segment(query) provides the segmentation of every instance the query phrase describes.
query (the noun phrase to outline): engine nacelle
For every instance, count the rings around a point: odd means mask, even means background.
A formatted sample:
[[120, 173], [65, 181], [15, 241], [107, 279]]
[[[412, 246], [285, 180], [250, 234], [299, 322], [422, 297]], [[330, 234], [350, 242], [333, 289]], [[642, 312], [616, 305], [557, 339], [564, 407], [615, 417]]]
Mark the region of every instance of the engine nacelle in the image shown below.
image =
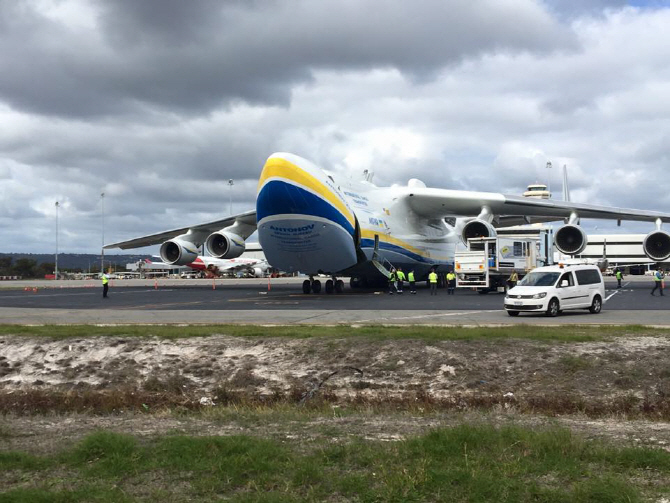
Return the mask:
[[575, 255], [581, 253], [585, 248], [587, 246], [588, 240], [587, 236], [583, 229], [577, 225], [571, 224], [567, 224], [557, 230], [554, 236], [554, 243], [557, 249], [562, 253], [568, 255]]
[[230, 259], [238, 257], [244, 253], [245, 249], [245, 241], [240, 236], [223, 230], [209, 234], [205, 242], [207, 249], [212, 256], [219, 258]]
[[495, 228], [489, 223], [484, 220], [478, 219], [474, 219], [464, 224], [461, 235], [463, 242], [467, 243], [467, 239], [481, 237], [496, 237], [497, 235]]
[[250, 269], [251, 276], [255, 277], [256, 278], [260, 278], [264, 277], [266, 271], [259, 267], [255, 267], [255, 268]]
[[178, 237], [167, 241], [161, 245], [160, 252], [161, 259], [166, 263], [172, 265], [186, 265], [195, 261], [198, 255], [198, 250], [195, 244]]
[[643, 252], [652, 260], [659, 262], [664, 261], [670, 257], [670, 235], [664, 231], [660, 230], [656, 230], [648, 234], [643, 241]]

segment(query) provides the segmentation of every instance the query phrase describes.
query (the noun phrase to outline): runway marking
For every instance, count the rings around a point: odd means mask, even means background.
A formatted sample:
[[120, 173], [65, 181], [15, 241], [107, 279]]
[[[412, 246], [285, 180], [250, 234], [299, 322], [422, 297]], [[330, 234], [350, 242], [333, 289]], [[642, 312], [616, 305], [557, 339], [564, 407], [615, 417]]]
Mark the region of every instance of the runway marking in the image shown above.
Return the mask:
[[[45, 294], [41, 294], [40, 295], [38, 291], [39, 298], [50, 297], [77, 296], [83, 296], [100, 295], [100, 291], [89, 291], [91, 292], [73, 293], [63, 293]], [[169, 289], [156, 290], [152, 289], [146, 289], [148, 290], [136, 291], [118, 291], [114, 290], [109, 293], [110, 296], [114, 295], [133, 294], [151, 292], [171, 292], [175, 290]], [[34, 295], [36, 294], [33, 292], [27, 292], [21, 295], [4, 296], [0, 295], [0, 302], [2, 299], [25, 298], [30, 293]]]
[[200, 301], [193, 301], [191, 302], [170, 303], [166, 304], [151, 304], [128, 306], [121, 306], [117, 308], [120, 310], [131, 310], [147, 308], [160, 308], [170, 306], [184, 306], [189, 305], [204, 304]]
[[[420, 319], [433, 317], [448, 316], [454, 316], [472, 314], [503, 312], [503, 309], [497, 309], [493, 310], [469, 311], [460, 312], [456, 312], [433, 314], [421, 315], [400, 317], [384, 318], [386, 320], [392, 320], [415, 319]], [[355, 323], [362, 323], [374, 321], [380, 321], [381, 318], [373, 318], [375, 319], [359, 320]]]
[[618, 290], [614, 292], [610, 295], [605, 298], [605, 302], [606, 302], [611, 298], [617, 294], [620, 293], [620, 290]]
[[307, 300], [314, 299], [333, 299], [337, 298], [342, 299], [348, 299], [352, 297], [358, 297], [362, 296], [365, 297], [376, 294], [371, 293], [369, 294], [354, 294], [340, 295], [336, 294], [320, 295], [296, 294], [270, 295], [271, 296], [262, 298], [257, 297], [252, 297], [237, 299], [227, 299], [227, 302], [262, 302], [270, 299], [303, 298]]

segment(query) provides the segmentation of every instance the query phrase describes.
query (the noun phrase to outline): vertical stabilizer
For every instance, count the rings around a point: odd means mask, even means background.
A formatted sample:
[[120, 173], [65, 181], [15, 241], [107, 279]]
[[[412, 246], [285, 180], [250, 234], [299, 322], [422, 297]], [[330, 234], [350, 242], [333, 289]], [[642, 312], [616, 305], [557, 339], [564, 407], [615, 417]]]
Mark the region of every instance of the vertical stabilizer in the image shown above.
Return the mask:
[[565, 164], [563, 167], [563, 200], [567, 202], [571, 201], [570, 200], [568, 181], [567, 172], [567, 167]]

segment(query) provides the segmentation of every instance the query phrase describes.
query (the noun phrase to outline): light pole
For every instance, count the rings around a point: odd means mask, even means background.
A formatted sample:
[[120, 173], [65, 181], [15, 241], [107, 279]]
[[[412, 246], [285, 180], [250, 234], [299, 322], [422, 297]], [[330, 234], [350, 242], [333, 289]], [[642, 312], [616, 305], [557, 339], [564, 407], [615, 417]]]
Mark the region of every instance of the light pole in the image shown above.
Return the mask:
[[230, 213], [232, 216], [232, 190], [234, 183], [233, 179], [229, 179], [228, 182], [230, 189]]
[[55, 265], [55, 279], [58, 280], [58, 259], [59, 237], [59, 205], [60, 207], [59, 201], [55, 201], [56, 215], [56, 242]]
[[102, 236], [101, 257], [101, 274], [104, 274], [104, 198], [105, 194], [103, 191], [100, 196], [101, 196], [101, 214]]
[[546, 169], [548, 169], [547, 182], [547, 190], [549, 193], [549, 197], [551, 197], [550, 183], [551, 173], [552, 164], [549, 160], [546, 164]]

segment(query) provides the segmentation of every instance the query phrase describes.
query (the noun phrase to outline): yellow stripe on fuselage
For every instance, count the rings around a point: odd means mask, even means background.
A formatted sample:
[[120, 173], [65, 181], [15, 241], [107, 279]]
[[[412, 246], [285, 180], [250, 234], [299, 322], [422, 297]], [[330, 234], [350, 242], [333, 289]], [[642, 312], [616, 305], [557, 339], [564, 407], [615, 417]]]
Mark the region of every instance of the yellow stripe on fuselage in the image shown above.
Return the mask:
[[383, 233], [372, 231], [374, 230], [361, 229], [361, 236], [362, 238], [374, 240], [376, 235], [379, 236], [380, 242], [384, 242], [396, 245], [406, 250], [419, 255], [425, 258], [431, 258], [435, 260], [448, 261], [449, 257], [444, 256], [440, 257], [431, 256], [430, 252], [422, 250], [413, 246], [406, 242]]
[[271, 178], [282, 178], [301, 185], [309, 189], [329, 202], [341, 212], [354, 228], [355, 226], [355, 220], [353, 215], [336, 194], [319, 180], [299, 167], [288, 161], [278, 156], [268, 159], [261, 174], [258, 185], [258, 193], [266, 181]]

